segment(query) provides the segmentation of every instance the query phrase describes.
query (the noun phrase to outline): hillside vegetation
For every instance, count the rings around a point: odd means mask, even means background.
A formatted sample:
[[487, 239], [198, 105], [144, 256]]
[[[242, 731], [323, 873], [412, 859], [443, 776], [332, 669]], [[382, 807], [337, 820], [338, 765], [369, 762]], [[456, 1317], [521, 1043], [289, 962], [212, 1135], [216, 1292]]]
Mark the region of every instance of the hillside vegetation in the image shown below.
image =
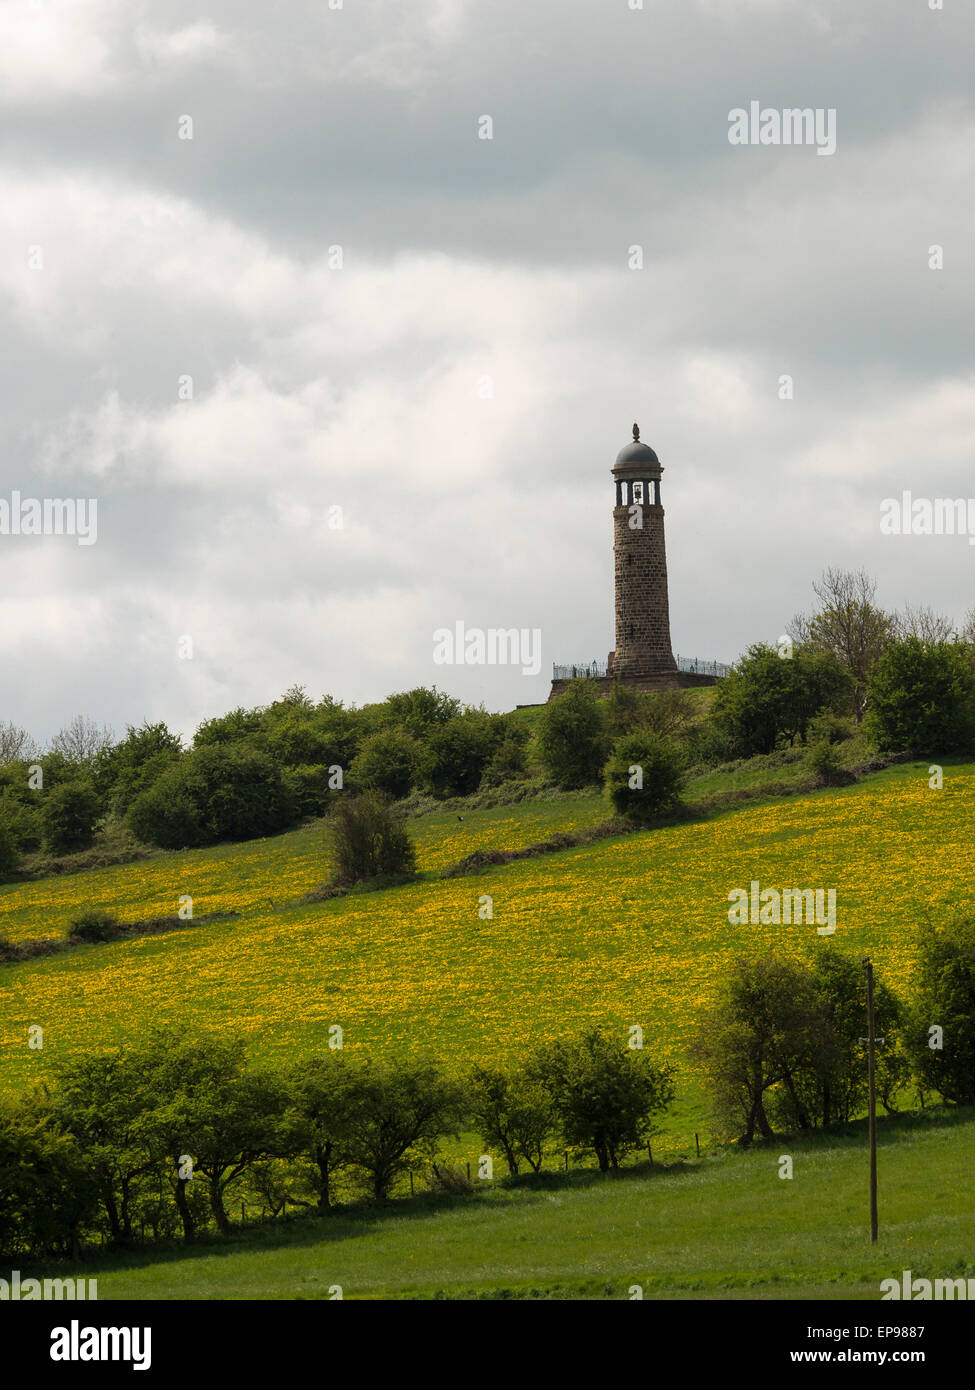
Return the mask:
[[[62, 1059], [137, 1037], [149, 1021], [242, 1029], [255, 1056], [285, 1061], [323, 1047], [330, 1024], [341, 1023], [348, 1048], [434, 1053], [450, 1064], [510, 1058], [530, 1042], [567, 1035], [589, 1021], [620, 1029], [640, 1023], [655, 1056], [682, 1063], [678, 1103], [668, 1116], [669, 1146], [684, 1151], [708, 1122], [703, 1097], [682, 1056], [698, 1014], [735, 955], [772, 947], [801, 954], [817, 940], [815, 926], [730, 925], [727, 894], [757, 879], [763, 886], [829, 886], [837, 888], [836, 945], [873, 956], [879, 974], [896, 987], [905, 984], [920, 921], [945, 918], [975, 902], [969, 873], [975, 801], [975, 764], [946, 764], [943, 789], [929, 788], [927, 763], [898, 764], [853, 785], [740, 806], [699, 821], [642, 831], [448, 880], [438, 872], [476, 847], [509, 848], [606, 817], [605, 803], [597, 796], [457, 812], [439, 812], [411, 821], [425, 875], [411, 885], [314, 904], [297, 901], [328, 873], [318, 825], [265, 841], [158, 856], [149, 860], [4, 889], [2, 933], [10, 937], [52, 934], [83, 906], [106, 905], [128, 920], [174, 912], [179, 895], [191, 894], [196, 915], [234, 909], [241, 916], [158, 935], [77, 948], [61, 955], [0, 967], [0, 1079], [19, 1088]], [[34, 1022], [45, 1027], [43, 1051], [27, 1049], [27, 1028]], [[493, 918], [478, 916], [484, 894], [492, 898]]]

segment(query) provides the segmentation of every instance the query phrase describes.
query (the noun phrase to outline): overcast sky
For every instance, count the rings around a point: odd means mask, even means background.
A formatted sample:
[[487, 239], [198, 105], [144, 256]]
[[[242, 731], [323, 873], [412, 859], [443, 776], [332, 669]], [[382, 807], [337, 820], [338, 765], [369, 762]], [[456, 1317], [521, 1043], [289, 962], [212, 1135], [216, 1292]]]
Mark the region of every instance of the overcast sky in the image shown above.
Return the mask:
[[[975, 600], [975, 550], [963, 536], [881, 536], [880, 501], [905, 489], [924, 497], [975, 495], [975, 111], [971, 94], [975, 20], [964, 0], [836, 0], [572, 0], [288, 1], [11, 0], [0, 5], [0, 293], [3, 345], [1, 496], [97, 498], [98, 542], [84, 547], [68, 536], [0, 536], [0, 713], [45, 739], [80, 711], [116, 728], [160, 718], [186, 733], [218, 711], [268, 702], [294, 683], [359, 704], [422, 683], [498, 709], [546, 699], [552, 662], [605, 658], [613, 642], [611, 467], [635, 420], [663, 462], [673, 647], [683, 655], [732, 660], [753, 640], [776, 640], [826, 564], [870, 569], [886, 607], [925, 603], [959, 620]], [[456, 624], [541, 630], [542, 669], [434, 665], [433, 631]], [[729, 144], [729, 111], [751, 105], [836, 109], [836, 148]], [[779, 399], [784, 374], [794, 378], [794, 400]], [[930, 269], [931, 246], [943, 246], [943, 270]]]

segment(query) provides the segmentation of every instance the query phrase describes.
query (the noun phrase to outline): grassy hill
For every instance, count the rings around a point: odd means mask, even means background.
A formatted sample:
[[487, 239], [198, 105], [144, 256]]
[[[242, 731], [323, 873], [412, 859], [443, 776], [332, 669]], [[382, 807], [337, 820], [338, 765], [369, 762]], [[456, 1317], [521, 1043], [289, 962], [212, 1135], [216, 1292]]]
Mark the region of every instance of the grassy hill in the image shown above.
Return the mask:
[[[413, 885], [306, 906], [298, 900], [328, 874], [319, 825], [267, 840], [157, 856], [131, 864], [8, 886], [0, 894], [0, 933], [14, 939], [59, 934], [79, 907], [102, 904], [128, 920], [174, 912], [179, 895], [192, 894], [196, 914], [235, 909], [237, 918], [94, 946], [0, 968], [0, 1082], [18, 1087], [44, 1072], [54, 1059], [138, 1036], [148, 1020], [234, 1028], [244, 1033], [254, 1055], [283, 1060], [321, 1047], [331, 1023], [341, 1023], [348, 1048], [431, 1052], [462, 1068], [475, 1058], [509, 1058], [535, 1040], [570, 1033], [589, 1020], [620, 1029], [639, 1022], [656, 1057], [682, 1062], [679, 1096], [661, 1146], [684, 1153], [707, 1124], [706, 1106], [682, 1055], [699, 1009], [734, 955], [772, 946], [802, 952], [815, 940], [815, 927], [728, 925], [728, 892], [757, 878], [763, 886], [837, 888], [837, 945], [874, 956], [879, 974], [898, 986], [906, 982], [917, 925], [926, 912], [938, 918], [974, 902], [975, 887], [968, 876], [975, 805], [975, 764], [948, 765], [943, 790], [929, 790], [926, 764], [899, 764], [851, 786], [751, 803], [691, 823], [623, 836], [445, 881], [440, 870], [476, 848], [518, 848], [560, 830], [605, 820], [607, 805], [596, 795], [427, 814], [411, 821], [425, 877]], [[27, 1050], [27, 1027], [39, 1023], [45, 1028], [43, 1052]], [[493, 898], [493, 920], [477, 916], [483, 894]]]
[[[710, 1144], [708, 1101], [684, 1053], [700, 1012], [734, 956], [774, 948], [802, 954], [818, 942], [815, 926], [730, 925], [727, 894], [757, 879], [763, 886], [837, 889], [837, 931], [830, 945], [874, 958], [879, 976], [900, 987], [908, 982], [918, 924], [975, 906], [969, 870], [975, 814], [975, 763], [946, 762], [944, 789], [929, 789], [927, 763], [893, 765], [846, 787], [808, 792], [801, 755], [788, 751], [698, 775], [686, 792], [699, 811], [687, 822], [615, 837], [446, 879], [441, 871], [477, 849], [516, 849], [606, 821], [609, 806], [598, 794], [539, 795], [504, 806], [468, 802], [412, 807], [421, 878], [405, 886], [311, 904], [300, 900], [330, 874], [320, 822], [265, 840], [152, 857], [0, 887], [0, 934], [14, 941], [62, 934], [80, 908], [103, 905], [129, 921], [171, 914], [184, 893], [193, 896], [195, 914], [234, 911], [237, 916], [0, 966], [0, 1085], [17, 1089], [43, 1078], [55, 1061], [139, 1037], [150, 1021], [235, 1030], [255, 1057], [281, 1063], [324, 1048], [329, 1024], [342, 1024], [347, 1049], [434, 1054], [461, 1072], [474, 1060], [510, 1060], [533, 1043], [597, 1022], [617, 1031], [640, 1023], [653, 1058], [679, 1064], [678, 1096], [654, 1145], [655, 1167], [636, 1163], [614, 1181], [583, 1168], [548, 1172], [532, 1182], [481, 1184], [462, 1198], [404, 1197], [390, 1212], [367, 1208], [239, 1230], [230, 1242], [193, 1251], [144, 1251], [98, 1263], [101, 1297], [326, 1297], [329, 1285], [341, 1283], [349, 1296], [627, 1297], [630, 1284], [643, 1284], [648, 1297], [877, 1297], [879, 1280], [906, 1267], [945, 1276], [971, 1259], [973, 1218], [966, 1194], [975, 1116], [927, 1111], [882, 1120], [882, 1241], [872, 1252], [864, 1241], [865, 1156], [861, 1129], [742, 1154]], [[463, 1136], [450, 1156], [476, 1161], [481, 1145]], [[795, 1179], [778, 1179], [779, 1151], [796, 1157]], [[44, 1026], [44, 1050], [27, 1048], [27, 1029]], [[494, 916], [478, 916], [487, 894]], [[694, 1161], [696, 1131], [705, 1151]]]

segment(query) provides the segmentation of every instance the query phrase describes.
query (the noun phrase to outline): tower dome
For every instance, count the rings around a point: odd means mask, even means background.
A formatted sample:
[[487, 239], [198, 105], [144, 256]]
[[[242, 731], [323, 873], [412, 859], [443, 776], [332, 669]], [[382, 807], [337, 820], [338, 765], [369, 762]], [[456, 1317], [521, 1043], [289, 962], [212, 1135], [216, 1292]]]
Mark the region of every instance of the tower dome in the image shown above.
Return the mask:
[[639, 439], [639, 425], [633, 424], [633, 441], [619, 451], [615, 464], [629, 467], [647, 465], [657, 469], [660, 465], [658, 457], [653, 449]]

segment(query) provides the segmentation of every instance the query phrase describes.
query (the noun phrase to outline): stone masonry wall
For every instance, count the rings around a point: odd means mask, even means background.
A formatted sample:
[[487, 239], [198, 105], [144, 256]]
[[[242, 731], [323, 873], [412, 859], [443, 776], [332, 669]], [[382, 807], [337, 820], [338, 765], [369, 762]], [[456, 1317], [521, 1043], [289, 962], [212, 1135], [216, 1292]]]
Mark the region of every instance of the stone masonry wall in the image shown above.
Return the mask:
[[643, 505], [643, 528], [630, 528], [630, 507], [614, 507], [614, 543], [616, 643], [611, 672], [627, 681], [676, 670], [671, 643], [663, 507], [659, 505]]

